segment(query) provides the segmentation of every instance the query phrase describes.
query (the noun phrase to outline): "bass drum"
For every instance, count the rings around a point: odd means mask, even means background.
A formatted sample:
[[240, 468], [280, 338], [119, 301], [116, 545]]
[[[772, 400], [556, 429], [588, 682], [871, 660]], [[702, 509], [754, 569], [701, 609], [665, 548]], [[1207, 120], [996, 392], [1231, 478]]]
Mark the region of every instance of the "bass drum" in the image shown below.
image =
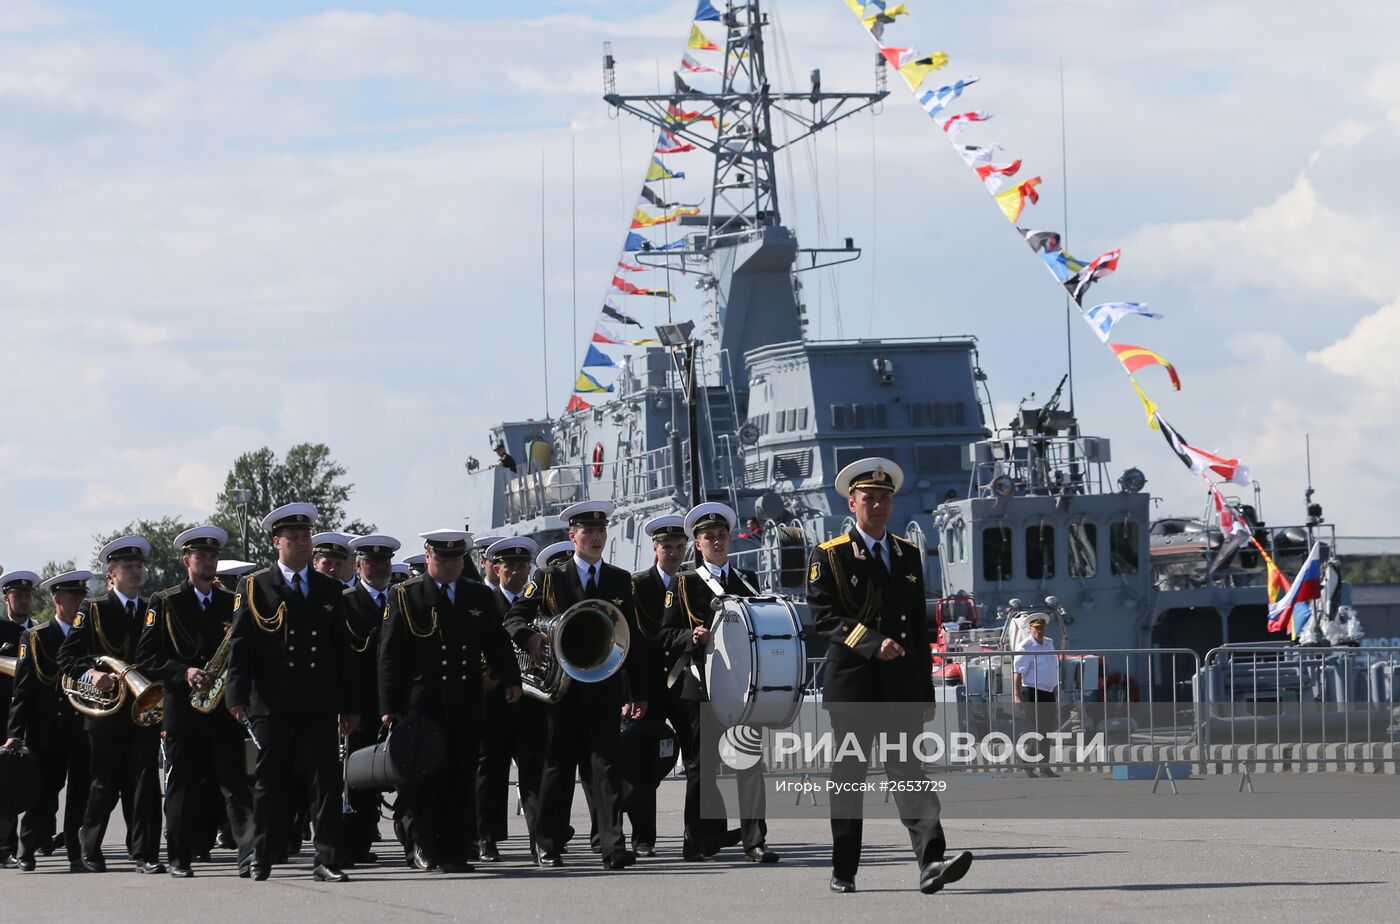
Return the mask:
[[714, 599], [716, 615], [711, 627], [712, 639], [705, 660], [705, 687], [717, 719], [727, 727], [739, 725], [780, 728], [789, 726], [795, 720], [801, 705], [806, 665], [805, 637], [798, 614], [792, 604], [782, 597], [766, 596], [748, 598], [725, 596]]

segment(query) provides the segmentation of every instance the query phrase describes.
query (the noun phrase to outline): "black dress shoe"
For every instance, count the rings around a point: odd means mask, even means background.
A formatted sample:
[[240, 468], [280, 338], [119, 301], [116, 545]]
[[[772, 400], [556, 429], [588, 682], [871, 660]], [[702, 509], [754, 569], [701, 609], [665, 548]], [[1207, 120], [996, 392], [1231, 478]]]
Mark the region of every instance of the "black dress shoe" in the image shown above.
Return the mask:
[[482, 841], [479, 846], [479, 859], [484, 862], [500, 862], [501, 857], [498, 849], [494, 842], [490, 841]]
[[194, 861], [204, 863], [211, 862], [212, 859], [210, 851], [207, 850], [201, 851], [194, 854]]
[[425, 871], [435, 870], [438, 866], [437, 862], [425, 854], [420, 847], [414, 850], [411, 860], [411, 864], [413, 868]]
[[780, 855], [766, 848], [766, 846], [760, 845], [745, 850], [744, 852], [747, 858], [752, 862], [763, 864], [773, 864], [779, 862]]
[[834, 876], [830, 880], [829, 886], [830, 890], [837, 893], [854, 893], [856, 890], [854, 879], [846, 879]]
[[19, 861], [15, 856], [11, 855], [4, 858], [3, 863], [0, 863], [0, 867], [7, 869], [19, 868]]
[[69, 866], [69, 873], [87, 873], [92, 872], [84, 862], [78, 861], [70, 861]]
[[317, 864], [312, 871], [312, 876], [314, 880], [324, 882], [344, 882], [349, 881], [349, 876], [340, 870], [334, 867], [321, 864]]
[[172, 878], [192, 878], [193, 874], [192, 869], [188, 866], [183, 866], [175, 865], [170, 868], [169, 872]]
[[36, 863], [33, 857], [21, 857], [17, 859], [17, 865], [20, 870], [25, 871], [33, 871], [36, 867]]
[[474, 871], [474, 867], [468, 862], [464, 861], [444, 861], [439, 868], [441, 872], [448, 874], [459, 874], [470, 873]]
[[241, 878], [247, 879], [251, 878], [252, 872], [252, 867], [248, 865], [241, 865], [238, 869], [238, 877]]
[[919, 889], [923, 894], [933, 894], [939, 891], [946, 885], [957, 881], [965, 876], [973, 860], [973, 855], [968, 851], [963, 851], [950, 861], [935, 861], [922, 866]]
[[565, 865], [559, 853], [545, 854], [540, 856], [537, 862], [540, 867], [545, 868], [561, 868]]
[[1042, 767], [1039, 772], [1041, 777], [1048, 778], [1058, 778], [1059, 774], [1048, 767]]
[[630, 851], [624, 850], [617, 852], [610, 856], [603, 859], [602, 864], [603, 868], [607, 870], [620, 870], [628, 868], [634, 865], [636, 861], [636, 854]]
[[265, 881], [269, 879], [270, 875], [270, 867], [262, 866], [255, 866], [251, 868], [253, 881]]
[[1024, 768], [1024, 772], [1027, 777], [1033, 778], [1037, 777], [1036, 768]]
[[634, 845], [636, 855], [640, 857], [655, 857], [655, 850], [653, 844], [642, 842]]
[[88, 872], [97, 873], [103, 873], [106, 871], [105, 858], [99, 856], [83, 858], [82, 863]]
[[165, 864], [158, 861], [152, 862], [137, 862], [136, 867], [137, 872], [143, 874], [162, 874], [166, 872], [167, 868]]
[[55, 850], [63, 847], [64, 836], [61, 832], [56, 834], [44, 844], [40, 848], [41, 853], [45, 856], [51, 855]]
[[374, 864], [378, 862], [377, 854], [368, 851], [355, 859], [355, 864], [366, 865]]
[[216, 838], [215, 845], [220, 848], [229, 850], [236, 849], [237, 845], [230, 834], [220, 831]]

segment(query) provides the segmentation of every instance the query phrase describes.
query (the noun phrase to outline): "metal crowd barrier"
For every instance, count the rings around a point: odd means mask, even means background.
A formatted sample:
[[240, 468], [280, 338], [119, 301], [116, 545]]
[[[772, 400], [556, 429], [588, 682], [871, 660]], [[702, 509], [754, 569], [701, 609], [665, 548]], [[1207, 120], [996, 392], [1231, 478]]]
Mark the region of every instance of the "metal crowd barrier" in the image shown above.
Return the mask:
[[[1219, 647], [1202, 656], [1186, 648], [1122, 649], [1068, 649], [1056, 651], [1058, 679], [1056, 702], [1015, 705], [1012, 688], [1015, 652], [994, 651], [935, 653], [935, 716], [925, 728], [945, 744], [941, 754], [924, 762], [936, 770], [1009, 773], [1043, 767], [1103, 771], [1122, 767], [1155, 769], [1155, 777], [1173, 782], [1183, 767], [1200, 774], [1266, 771], [1342, 770], [1395, 773], [1400, 734], [1400, 648], [1314, 648], [1260, 645]], [[805, 741], [819, 740], [832, 729], [821, 699], [822, 659], [810, 659], [803, 709], [789, 730]], [[787, 753], [768, 762], [770, 772], [804, 774], [829, 771], [828, 753]], [[1018, 752], [1015, 746], [1026, 733], [1059, 735], [1065, 747], [1026, 759], [1030, 740]], [[955, 752], [948, 744], [959, 734], [990, 746]]]

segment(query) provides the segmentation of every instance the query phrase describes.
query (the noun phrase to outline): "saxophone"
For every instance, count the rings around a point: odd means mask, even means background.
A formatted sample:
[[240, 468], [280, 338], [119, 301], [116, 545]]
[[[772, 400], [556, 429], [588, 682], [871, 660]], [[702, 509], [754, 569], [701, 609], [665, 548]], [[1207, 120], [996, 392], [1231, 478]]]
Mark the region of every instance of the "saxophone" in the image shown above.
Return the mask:
[[196, 710], [205, 714], [211, 713], [218, 708], [223, 699], [227, 683], [228, 661], [231, 644], [231, 625], [225, 632], [224, 636], [215, 652], [203, 669], [208, 678], [203, 688], [192, 690], [190, 698], [191, 706]]

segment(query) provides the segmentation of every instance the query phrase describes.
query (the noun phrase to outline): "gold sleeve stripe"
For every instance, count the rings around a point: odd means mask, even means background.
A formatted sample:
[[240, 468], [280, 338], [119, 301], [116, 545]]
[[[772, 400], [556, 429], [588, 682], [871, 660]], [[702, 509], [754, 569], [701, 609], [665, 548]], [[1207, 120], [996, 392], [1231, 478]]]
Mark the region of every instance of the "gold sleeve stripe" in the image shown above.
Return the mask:
[[857, 624], [847, 636], [841, 641], [853, 650], [868, 631], [868, 627], [863, 624]]

